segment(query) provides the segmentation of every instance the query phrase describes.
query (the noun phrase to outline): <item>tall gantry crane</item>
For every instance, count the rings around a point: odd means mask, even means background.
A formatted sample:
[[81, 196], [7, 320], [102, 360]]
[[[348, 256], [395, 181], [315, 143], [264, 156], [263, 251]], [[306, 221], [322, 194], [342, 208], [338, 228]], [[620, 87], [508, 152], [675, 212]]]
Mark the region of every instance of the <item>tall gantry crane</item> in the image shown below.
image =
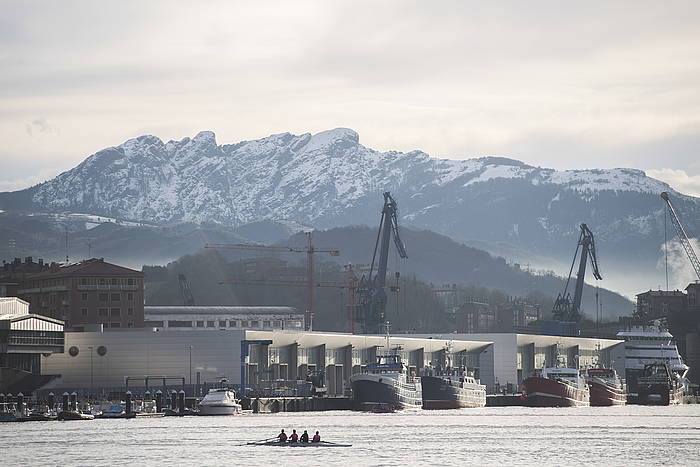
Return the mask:
[[684, 249], [699, 280], [700, 280], [700, 262], [698, 259], [686, 233], [674, 208], [670, 200], [668, 192], [662, 192], [660, 196], [665, 202], [673, 225], [676, 231], [678, 237]]
[[306, 280], [307, 294], [307, 307], [305, 321], [306, 330], [310, 330], [310, 327], [313, 321], [314, 309], [314, 254], [319, 253], [326, 253], [332, 256], [340, 256], [340, 251], [336, 249], [316, 249], [313, 242], [313, 230], [305, 232], [307, 239], [307, 247], [275, 246], [244, 244], [205, 244], [203, 248], [224, 249], [228, 249], [275, 252], [283, 253], [288, 252], [307, 254], [307, 276]]
[[384, 204], [381, 215], [380, 226], [375, 244], [371, 267], [367, 278], [363, 277], [360, 281], [360, 328], [362, 333], [381, 333], [381, 328], [385, 321], [386, 304], [387, 298], [386, 289], [386, 277], [390, 240], [392, 235], [399, 257], [403, 259], [408, 258], [405, 246], [400, 237], [397, 217], [398, 205], [389, 192], [383, 192]]
[[[599, 270], [593, 233], [589, 229], [586, 224], [580, 224], [581, 231], [572, 263], [565, 287], [564, 292], [558, 295], [552, 312], [555, 319], [559, 321], [578, 322], [581, 318], [580, 308], [587, 263], [589, 258], [593, 270], [593, 274], [596, 280], [601, 280], [602, 276]], [[573, 301], [571, 298], [568, 289], [579, 249], [581, 250], [581, 256], [577, 275]]]

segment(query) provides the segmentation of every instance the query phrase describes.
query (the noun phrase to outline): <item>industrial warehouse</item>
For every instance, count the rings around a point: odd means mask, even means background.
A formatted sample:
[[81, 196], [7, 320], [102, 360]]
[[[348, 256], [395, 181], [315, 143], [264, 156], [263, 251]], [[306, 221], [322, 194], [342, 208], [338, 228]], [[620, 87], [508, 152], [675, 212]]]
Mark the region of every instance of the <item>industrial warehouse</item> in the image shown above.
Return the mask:
[[[218, 331], [159, 332], [142, 330], [123, 331], [65, 333], [65, 353], [42, 358], [42, 372], [47, 375], [61, 374], [52, 387], [58, 390], [85, 390], [92, 385], [96, 394], [123, 391], [126, 376], [137, 377], [161, 375], [185, 378], [188, 393], [195, 393], [197, 384], [214, 383], [224, 378], [237, 387], [243, 381], [245, 386], [261, 393], [294, 394], [294, 389], [309, 377], [324, 374], [322, 386], [324, 394], [340, 396], [348, 393], [350, 377], [366, 368], [386, 346], [386, 337], [378, 335], [357, 335], [321, 332], [228, 330]], [[622, 342], [618, 340], [518, 334], [456, 334], [444, 336], [390, 336], [390, 346], [397, 351], [410, 370], [419, 373], [425, 368], [445, 366], [449, 360], [474, 370], [491, 394], [509, 388], [511, 393], [517, 391], [524, 378], [547, 361], [552, 361], [557, 351], [570, 363], [578, 362], [582, 367], [597, 362], [611, 364], [611, 351]], [[242, 358], [241, 349], [248, 349]]]

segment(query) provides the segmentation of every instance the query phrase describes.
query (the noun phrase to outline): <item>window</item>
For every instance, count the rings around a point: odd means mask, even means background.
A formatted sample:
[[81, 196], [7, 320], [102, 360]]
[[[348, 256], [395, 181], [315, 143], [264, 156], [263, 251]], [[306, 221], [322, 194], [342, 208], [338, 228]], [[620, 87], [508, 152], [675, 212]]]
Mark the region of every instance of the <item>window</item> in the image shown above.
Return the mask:
[[121, 324], [117, 322], [112, 322], [110, 325], [111, 328], [120, 328], [121, 326]]
[[250, 322], [250, 326], [253, 328], [259, 327], [259, 321], [257, 320], [253, 320]]
[[246, 328], [249, 327], [249, 321], [247, 320], [242, 320], [241, 322], [241, 326], [242, 328]]
[[263, 321], [263, 327], [265, 328], [269, 328], [270, 326], [270, 321]]
[[111, 311], [111, 316], [120, 316], [120, 308], [112, 308]]
[[279, 328], [281, 326], [281, 322], [277, 320], [272, 322], [272, 327], [275, 328]]
[[129, 322], [127, 327], [129, 328], [133, 328], [133, 322]]
[[134, 279], [132, 278], [128, 278], [128, 285], [134, 285]]
[[99, 308], [98, 311], [98, 315], [101, 316], [108, 316], [108, 309], [106, 308]]
[[133, 293], [129, 292], [127, 295], [127, 299], [130, 301], [133, 301]]
[[114, 301], [119, 301], [121, 298], [119, 293], [112, 293], [111, 296], [111, 300]]
[[81, 314], [83, 317], [87, 317], [88, 315], [88, 308], [81, 308]]
[[105, 279], [104, 278], [100, 278], [99, 281], [99, 285], [105, 285], [106, 283]]
[[192, 322], [190, 321], [173, 320], [169, 320], [168, 323], [168, 327], [174, 328], [177, 327], [192, 327]]
[[198, 326], [196, 327], [204, 327], [204, 321], [197, 321], [196, 325]]
[[116, 278], [112, 278], [111, 280], [111, 284], [114, 285], [118, 285], [118, 279]]
[[130, 316], [133, 315], [133, 308], [128, 308], [128, 312], [126, 313]]
[[109, 295], [110, 294], [104, 293], [100, 293], [99, 296], [99, 301], [104, 301], [104, 302], [108, 301]]
[[87, 285], [87, 279], [85, 278], [81, 278], [80, 280], [80, 284], [83, 285]]
[[237, 327], [237, 321], [235, 320], [230, 320], [229, 323], [229, 327], [233, 328]]
[[213, 321], [207, 321], [207, 327], [213, 327], [215, 326], [215, 322]]
[[220, 320], [218, 323], [219, 327], [221, 328], [225, 328], [226, 326], [226, 321], [224, 320]]
[[87, 301], [88, 299], [88, 293], [83, 293], [81, 294], [81, 298], [83, 301]]

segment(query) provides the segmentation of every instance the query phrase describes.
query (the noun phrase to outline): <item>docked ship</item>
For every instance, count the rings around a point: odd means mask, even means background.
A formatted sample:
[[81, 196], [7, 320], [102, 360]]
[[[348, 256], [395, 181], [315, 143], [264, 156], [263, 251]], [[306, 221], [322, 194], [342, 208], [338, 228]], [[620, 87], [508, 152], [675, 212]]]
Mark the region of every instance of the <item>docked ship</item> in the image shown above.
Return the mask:
[[589, 388], [584, 378], [576, 368], [549, 367], [536, 370], [535, 375], [528, 378], [523, 382], [523, 396], [527, 405], [535, 407], [565, 407], [590, 406], [590, 395]]
[[242, 413], [242, 407], [237, 399], [234, 391], [227, 388], [218, 388], [214, 389], [210, 389], [203, 399], [198, 403], [198, 415], [237, 415]]
[[448, 371], [441, 374], [427, 374], [421, 376], [422, 395], [423, 403], [423, 409], [446, 409], [465, 408], [484, 407], [486, 404], [486, 386], [481, 384], [478, 380], [465, 372]]
[[682, 360], [672, 335], [667, 330], [663, 329], [660, 323], [656, 322], [653, 326], [636, 326], [626, 331], [622, 331], [617, 334], [618, 338], [624, 339], [624, 368], [628, 399], [628, 403], [637, 403], [644, 404], [649, 403], [647, 398], [640, 399], [638, 379], [644, 374], [648, 365], [659, 364], [666, 366], [669, 372], [674, 386], [684, 390], [687, 383], [685, 378], [689, 368]]
[[587, 368], [584, 373], [585, 379], [590, 391], [590, 406], [602, 406], [625, 405], [627, 400], [627, 394], [623, 383], [614, 369], [595, 367], [593, 368]]
[[422, 394], [421, 379], [408, 373], [406, 366], [402, 363], [400, 355], [396, 353], [385, 355], [377, 355], [376, 362], [368, 364], [365, 371], [351, 376], [350, 380], [354, 403], [364, 410], [371, 410], [378, 406], [385, 407], [391, 407], [395, 409], [410, 408], [422, 408]]
[[673, 405], [683, 403], [684, 388], [680, 378], [672, 372], [667, 364], [661, 363], [646, 364], [637, 381], [637, 403], [644, 405]]

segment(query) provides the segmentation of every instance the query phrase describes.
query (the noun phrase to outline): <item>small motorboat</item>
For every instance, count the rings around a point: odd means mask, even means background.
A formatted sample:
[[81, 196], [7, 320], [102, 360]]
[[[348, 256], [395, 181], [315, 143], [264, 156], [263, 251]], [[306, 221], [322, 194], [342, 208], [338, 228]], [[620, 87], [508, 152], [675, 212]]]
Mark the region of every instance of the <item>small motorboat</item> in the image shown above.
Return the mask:
[[79, 411], [69, 410], [63, 410], [58, 413], [57, 419], [60, 421], [81, 420], [92, 420], [96, 417], [91, 414], [86, 414]]
[[133, 418], [137, 415], [134, 412], [128, 413], [125, 410], [125, 406], [120, 404], [114, 404], [107, 409], [102, 411], [101, 414], [95, 416], [95, 418], [105, 419], [122, 418]]

